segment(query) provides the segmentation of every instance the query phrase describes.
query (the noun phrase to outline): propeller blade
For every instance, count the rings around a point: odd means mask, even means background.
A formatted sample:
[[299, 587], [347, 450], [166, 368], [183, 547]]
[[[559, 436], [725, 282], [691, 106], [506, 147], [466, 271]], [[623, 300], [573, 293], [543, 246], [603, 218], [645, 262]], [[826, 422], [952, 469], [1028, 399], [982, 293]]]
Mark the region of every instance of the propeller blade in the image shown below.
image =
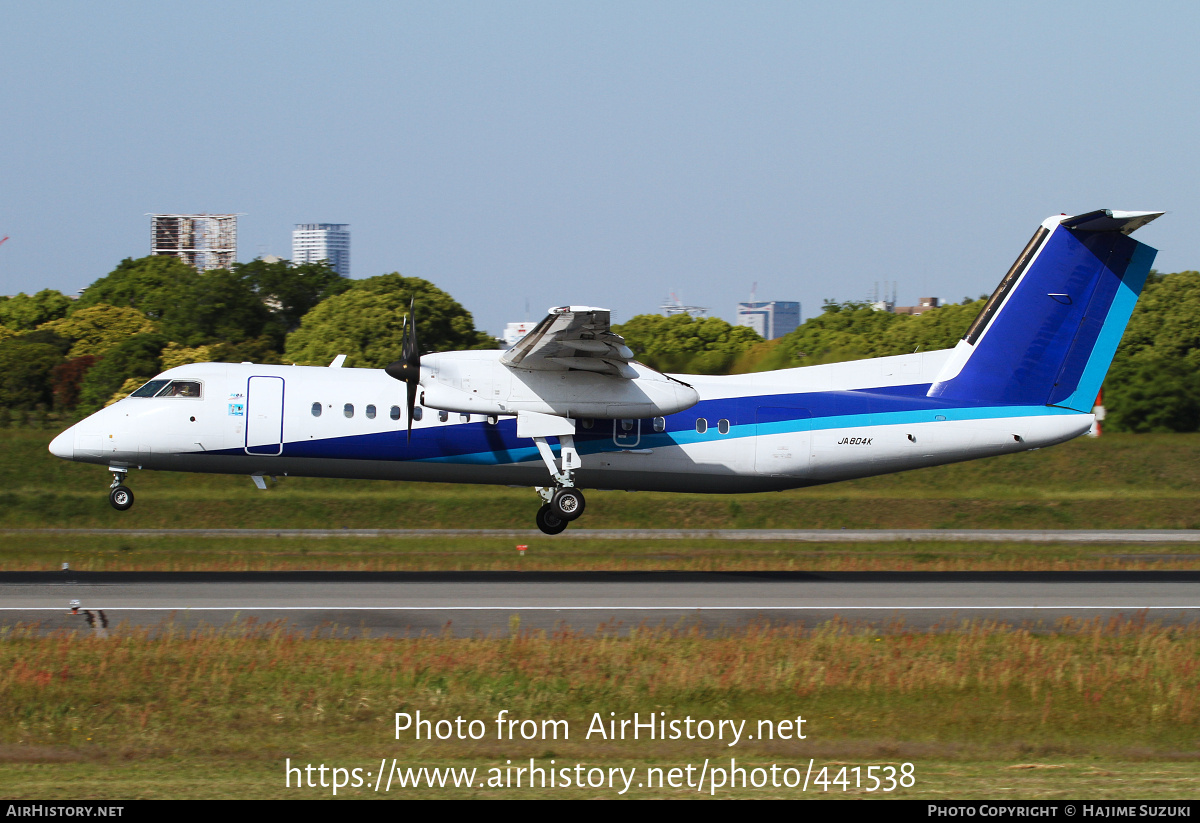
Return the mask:
[[406, 383], [408, 431], [408, 440], [411, 444], [411, 432], [416, 399], [420, 378], [420, 353], [416, 329], [415, 306], [415, 296], [410, 299], [409, 315], [405, 318], [402, 333], [402, 349], [401, 358], [385, 367], [385, 371], [389, 376]]
[[408, 439], [408, 443], [411, 443], [411, 435], [413, 419], [413, 414], [415, 407], [415, 401], [419, 385], [415, 382], [409, 382], [407, 385], [407, 392], [408, 428], [407, 433]]

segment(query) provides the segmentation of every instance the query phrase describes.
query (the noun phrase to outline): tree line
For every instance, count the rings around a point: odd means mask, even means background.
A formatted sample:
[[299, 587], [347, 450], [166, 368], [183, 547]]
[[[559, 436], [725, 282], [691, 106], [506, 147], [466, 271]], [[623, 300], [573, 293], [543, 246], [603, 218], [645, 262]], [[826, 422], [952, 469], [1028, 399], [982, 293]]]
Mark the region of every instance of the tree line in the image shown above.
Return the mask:
[[496, 347], [496, 340], [475, 329], [472, 317], [457, 301], [427, 281], [394, 273], [361, 280], [345, 280], [325, 263], [253, 262], [200, 273], [173, 256], [125, 259], [112, 272], [88, 286], [75, 301], [52, 289], [0, 299], [0, 408], [89, 413], [124, 396], [162, 370], [191, 362], [252, 362], [270, 364], [326, 365], [338, 354], [347, 354], [350, 366], [381, 367], [395, 359], [401, 348], [401, 332], [411, 299], [419, 306], [417, 327], [422, 344], [434, 350]]
[[[912, 317], [875, 310], [868, 304], [826, 302], [821, 313], [780, 339], [765, 341], [749, 329], [736, 328], [716, 318], [641, 316], [615, 328], [646, 364], [665, 370], [692, 373], [725, 373], [761, 371], [953, 348], [982, 309], [986, 297], [943, 306]], [[1107, 430], [1133, 432], [1191, 432], [1200, 430], [1200, 273], [1192, 270], [1168, 275], [1152, 271], [1116, 354], [1103, 388]]]
[[[128, 258], [73, 300], [53, 290], [0, 298], [0, 408], [86, 414], [116, 400], [165, 368], [202, 361], [327, 365], [338, 353], [348, 355], [347, 365], [380, 368], [398, 357], [410, 299], [417, 301], [418, 336], [425, 351], [496, 348], [499, 341], [475, 328], [471, 314], [451, 296], [425, 280], [392, 273], [362, 280], [345, 280], [324, 263], [253, 262], [205, 272], [196, 271], [175, 257]], [[827, 301], [822, 312], [782, 338], [766, 341], [751, 329], [713, 317], [639, 315], [615, 327], [642, 362], [660, 370], [680, 373], [731, 374], [820, 364], [954, 347], [981, 309], [985, 299], [967, 299], [913, 316], [877, 311], [864, 303]], [[1200, 273], [1189, 271], [1175, 274], [1151, 273], [1105, 383], [1106, 426], [1113, 431], [1200, 431]]]

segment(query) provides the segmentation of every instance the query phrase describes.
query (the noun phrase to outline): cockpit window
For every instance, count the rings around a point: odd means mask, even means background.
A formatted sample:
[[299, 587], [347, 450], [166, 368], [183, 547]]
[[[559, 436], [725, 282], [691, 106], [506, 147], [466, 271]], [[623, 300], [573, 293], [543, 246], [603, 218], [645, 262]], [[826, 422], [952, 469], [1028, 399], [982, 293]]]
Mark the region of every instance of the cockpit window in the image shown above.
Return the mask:
[[198, 381], [182, 380], [173, 380], [155, 396], [160, 397], [182, 397], [197, 398], [201, 397], [201, 385]]
[[131, 397], [153, 397], [163, 386], [167, 385], [170, 381], [164, 380], [151, 380], [132, 393]]

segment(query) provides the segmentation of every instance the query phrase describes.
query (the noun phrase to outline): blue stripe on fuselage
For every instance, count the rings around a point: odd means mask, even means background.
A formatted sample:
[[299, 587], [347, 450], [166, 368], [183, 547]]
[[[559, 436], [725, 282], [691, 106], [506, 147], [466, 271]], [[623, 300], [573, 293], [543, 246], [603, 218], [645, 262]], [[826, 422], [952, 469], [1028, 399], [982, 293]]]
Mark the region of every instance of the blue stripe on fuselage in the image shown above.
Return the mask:
[[[779, 394], [704, 400], [687, 411], [666, 417], [664, 432], [654, 432], [650, 420], [639, 421], [640, 436], [635, 447], [614, 441], [614, 421], [594, 420], [591, 430], [577, 424], [576, 447], [581, 454], [616, 452], [630, 447], [651, 449], [800, 430], [818, 430], [864, 426], [1072, 414], [1070, 409], [1040, 406], [967, 405], [961, 402], [926, 397], [927, 384], [860, 390]], [[491, 465], [539, 460], [537, 451], [528, 438], [517, 438], [515, 418], [504, 418], [493, 424], [483, 421], [414, 428], [410, 444], [405, 429], [285, 443], [284, 457], [434, 462]], [[695, 431], [699, 417], [709, 421], [706, 433]], [[729, 420], [729, 434], [719, 434], [718, 420]], [[240, 448], [208, 453], [241, 454]]]

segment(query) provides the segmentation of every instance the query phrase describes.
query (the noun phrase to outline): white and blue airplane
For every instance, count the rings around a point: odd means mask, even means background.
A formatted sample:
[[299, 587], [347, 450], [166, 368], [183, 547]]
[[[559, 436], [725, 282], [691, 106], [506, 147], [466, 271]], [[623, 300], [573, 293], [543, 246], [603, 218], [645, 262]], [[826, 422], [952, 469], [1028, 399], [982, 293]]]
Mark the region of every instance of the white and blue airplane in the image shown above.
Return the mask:
[[344, 355], [327, 367], [202, 363], [173, 368], [58, 435], [48, 448], [62, 459], [107, 465], [113, 477], [109, 502], [120, 511], [134, 504], [125, 480], [131, 468], [249, 475], [263, 489], [265, 476], [307, 476], [534, 486], [542, 501], [535, 522], [547, 534], [558, 534], [584, 511], [583, 488], [721, 493], [782, 490], [1044, 447], [1079, 437], [1093, 425], [1093, 404], [1157, 252], [1128, 235], [1163, 213], [1101, 210], [1075, 216], [1055, 216], [1044, 221], [954, 349], [733, 376], [667, 375], [643, 365], [609, 326], [609, 310], [576, 306], [556, 308], [509, 351], [466, 351], [420, 354], [411, 309], [401, 358], [385, 369], [342, 368]]

